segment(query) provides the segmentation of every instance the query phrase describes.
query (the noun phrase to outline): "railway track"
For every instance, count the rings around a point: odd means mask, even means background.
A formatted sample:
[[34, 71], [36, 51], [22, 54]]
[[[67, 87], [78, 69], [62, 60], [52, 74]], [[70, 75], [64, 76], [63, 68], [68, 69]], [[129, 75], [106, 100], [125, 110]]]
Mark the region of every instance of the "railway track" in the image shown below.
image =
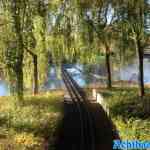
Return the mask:
[[88, 106], [89, 105], [89, 101], [87, 100], [86, 95], [82, 88], [80, 87], [79, 86], [70, 75], [65, 68], [62, 67], [62, 74], [63, 80], [70, 96], [72, 102], [74, 106], [73, 112], [74, 111], [78, 114], [80, 123], [80, 130], [79, 128], [80, 136], [80, 142], [79, 149], [82, 150], [95, 150], [95, 132], [96, 132], [93, 121], [93, 117]]

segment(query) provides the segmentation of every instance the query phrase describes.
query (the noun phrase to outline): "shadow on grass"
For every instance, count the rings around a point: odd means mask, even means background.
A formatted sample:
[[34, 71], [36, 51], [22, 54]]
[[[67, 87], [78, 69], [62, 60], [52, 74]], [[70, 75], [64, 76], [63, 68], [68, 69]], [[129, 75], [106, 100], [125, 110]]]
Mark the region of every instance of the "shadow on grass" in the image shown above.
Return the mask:
[[[121, 102], [117, 103], [112, 106], [111, 106], [110, 110], [113, 115], [116, 116], [121, 116], [125, 118], [132, 118], [130, 117], [145, 119], [148, 117], [144, 112], [142, 109], [142, 104], [137, 101], [138, 102], [127, 101], [129, 102]], [[137, 97], [133, 97], [136, 99], [137, 99]]]

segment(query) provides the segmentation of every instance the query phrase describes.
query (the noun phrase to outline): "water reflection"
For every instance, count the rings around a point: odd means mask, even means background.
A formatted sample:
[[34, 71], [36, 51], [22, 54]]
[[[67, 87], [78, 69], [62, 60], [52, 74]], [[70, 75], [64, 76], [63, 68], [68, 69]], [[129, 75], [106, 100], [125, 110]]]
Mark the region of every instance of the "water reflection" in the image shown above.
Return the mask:
[[0, 81], [0, 96], [4, 96], [9, 95], [9, 87], [7, 83], [5, 81], [1, 80]]
[[[139, 71], [137, 63], [138, 65], [138, 61], [135, 61], [135, 63], [127, 65], [127, 66], [122, 67], [119, 71], [115, 71], [113, 74], [114, 79], [116, 80], [120, 80], [131, 81], [138, 82], [139, 77], [138, 73]], [[144, 83], [146, 84], [150, 84], [150, 59], [144, 59]]]
[[[78, 85], [82, 87], [86, 85], [86, 79], [83, 73], [82, 73], [78, 70], [74, 67], [76, 66], [72, 66], [72, 68], [67, 69], [67, 70], [73, 78], [78, 84]], [[79, 68], [82, 70], [83, 70], [83, 68]]]
[[[65, 65], [66, 68], [75, 81], [82, 87], [83, 87], [92, 83], [95, 84], [106, 83], [106, 69], [104, 65], [91, 65], [93, 66], [85, 65], [78, 65], [80, 64], [74, 65], [72, 65], [68, 64], [70, 65]], [[135, 63], [127, 65], [113, 72], [113, 80], [121, 80], [138, 82], [138, 61], [135, 61]], [[60, 71], [58, 71], [56, 66], [52, 66], [49, 71], [48, 73], [48, 77], [44, 84], [40, 87], [40, 91], [47, 91], [53, 89], [57, 89], [64, 88], [64, 84], [61, 78]], [[144, 80], [145, 84], [150, 84], [150, 59], [144, 59]], [[5, 81], [1, 80], [0, 81], [0, 96], [4, 96], [9, 95], [9, 89], [8, 85]]]
[[44, 84], [41, 88], [42, 92], [44, 90], [45, 91], [55, 89], [63, 88], [64, 86], [62, 79], [59, 77], [57, 69], [59, 69], [55, 66], [51, 66], [53, 67], [50, 67], [50, 69], [48, 73], [48, 77]]

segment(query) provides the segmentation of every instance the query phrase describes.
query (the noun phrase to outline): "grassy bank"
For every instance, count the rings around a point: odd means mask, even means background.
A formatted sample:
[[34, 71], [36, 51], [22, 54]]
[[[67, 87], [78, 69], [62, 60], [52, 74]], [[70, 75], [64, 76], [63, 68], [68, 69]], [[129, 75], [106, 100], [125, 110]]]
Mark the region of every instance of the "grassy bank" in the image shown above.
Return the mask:
[[150, 94], [150, 90], [145, 91], [147, 92], [146, 96], [142, 100], [138, 95], [138, 89], [136, 88], [122, 88], [124, 89], [118, 88], [113, 88], [110, 90], [104, 89], [100, 89], [99, 92], [102, 93], [103, 96], [110, 110], [110, 114], [119, 131], [120, 135], [122, 139], [129, 139], [136, 140], [134, 139], [141, 140], [150, 140], [150, 114], [149, 110], [150, 104]]
[[51, 150], [52, 149], [52, 145], [55, 138], [55, 130], [60, 121], [62, 117], [62, 102], [61, 104], [63, 93], [61, 92], [53, 92], [51, 93], [43, 94], [36, 96], [26, 96], [23, 104], [21, 105], [12, 97], [6, 97], [0, 98], [0, 150], [10, 149], [11, 150], [42, 150], [47, 143], [48, 140], [51, 145], [50, 146]]

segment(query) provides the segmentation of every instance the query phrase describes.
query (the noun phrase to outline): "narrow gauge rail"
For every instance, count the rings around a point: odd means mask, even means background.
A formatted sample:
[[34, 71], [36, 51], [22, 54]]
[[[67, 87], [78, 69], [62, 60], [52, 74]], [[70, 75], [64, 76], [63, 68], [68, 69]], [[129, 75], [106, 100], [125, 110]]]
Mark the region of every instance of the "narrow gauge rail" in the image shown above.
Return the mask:
[[63, 80], [65, 84], [70, 96], [74, 106], [76, 113], [77, 111], [79, 115], [80, 125], [80, 150], [95, 150], [95, 129], [93, 121], [93, 118], [91, 113], [89, 109], [88, 108], [88, 103], [89, 103], [86, 97], [86, 95], [82, 88], [80, 87], [79, 86], [70, 75], [65, 68], [62, 67], [62, 74]]

